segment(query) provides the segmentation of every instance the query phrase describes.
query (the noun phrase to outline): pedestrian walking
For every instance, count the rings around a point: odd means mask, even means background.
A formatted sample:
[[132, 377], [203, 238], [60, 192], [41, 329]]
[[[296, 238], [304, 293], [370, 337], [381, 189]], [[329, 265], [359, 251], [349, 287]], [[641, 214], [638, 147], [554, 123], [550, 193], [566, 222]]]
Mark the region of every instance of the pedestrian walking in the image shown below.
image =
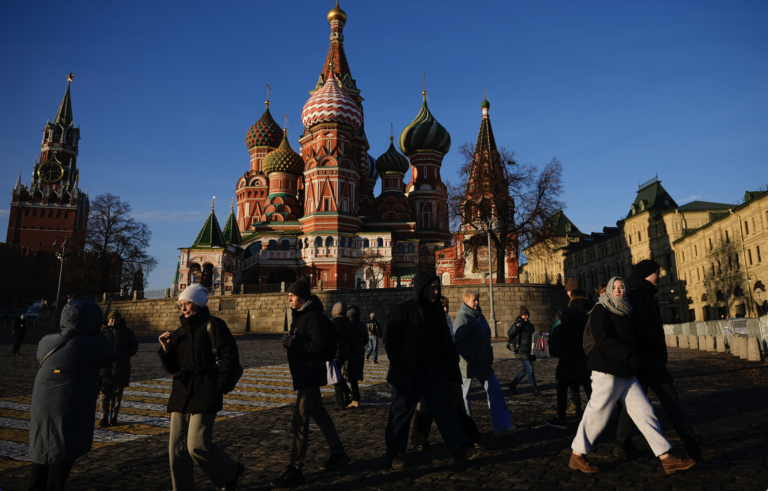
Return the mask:
[[25, 318], [25, 314], [21, 314], [19, 317], [14, 320], [12, 328], [12, 332], [14, 339], [14, 344], [12, 348], [12, 355], [16, 355], [20, 354], [20, 348], [26, 335], [27, 325], [27, 319]]
[[[332, 309], [332, 316], [331, 321], [335, 327], [337, 347], [335, 361], [341, 375], [337, 383], [334, 383], [336, 408], [338, 410], [343, 410], [353, 402], [355, 396], [350, 390], [348, 383], [349, 379], [344, 377], [344, 367], [348, 364], [353, 352], [353, 346], [357, 339], [358, 334], [356, 326], [354, 326], [347, 316], [347, 310], [348, 306], [343, 302], [337, 302]], [[359, 402], [359, 391], [355, 382], [353, 391], [356, 392], [357, 399]]]
[[[634, 266], [634, 273], [627, 278], [627, 298], [632, 307], [632, 324], [635, 341], [635, 352], [642, 363], [642, 368], [636, 376], [646, 394], [649, 388], [656, 394], [673, 427], [685, 446], [689, 456], [695, 460], [702, 460], [702, 448], [699, 438], [683, 411], [674, 383], [674, 379], [666, 367], [668, 357], [663, 323], [654, 296], [658, 291], [657, 287], [661, 277], [659, 264], [651, 260], [643, 260]], [[621, 413], [617, 430], [617, 443], [613, 456], [628, 458], [637, 457], [640, 453], [630, 439], [635, 428], [625, 406]]]
[[[590, 371], [587, 367], [587, 358], [583, 348], [583, 337], [588, 317], [587, 312], [593, 307], [587, 298], [587, 292], [578, 288], [570, 292], [571, 299], [567, 307], [558, 313], [558, 321], [550, 333], [550, 354], [559, 358], [556, 370], [557, 392], [557, 413], [555, 418], [546, 419], [545, 423], [555, 428], [563, 430], [567, 429], [567, 394], [570, 387], [572, 394], [578, 394], [580, 385], [584, 387], [587, 397], [591, 395]], [[579, 405], [577, 411], [581, 410]]]
[[[579, 389], [579, 383], [569, 385], [569, 389], [571, 393], [571, 397], [566, 408], [566, 413], [577, 415], [581, 412], [581, 399]], [[577, 278], [569, 278], [566, 283], [565, 288], [567, 296], [568, 294], [569, 302], [573, 297], [573, 291], [581, 289]], [[551, 337], [556, 327], [560, 323], [560, 319], [558, 317], [550, 332], [550, 345], [551, 343]], [[587, 311], [591, 310], [592, 305], [591, 302]], [[551, 354], [551, 347], [550, 349], [550, 356]]]
[[521, 361], [522, 365], [522, 369], [508, 385], [510, 390], [513, 395], [519, 395], [516, 387], [520, 382], [526, 375], [536, 397], [543, 397], [536, 384], [533, 363], [536, 357], [531, 354], [532, 348], [532, 340], [535, 329], [533, 324], [529, 322], [530, 314], [528, 310], [525, 306], [521, 306], [519, 314], [512, 326], [507, 333], [508, 339], [507, 348], [515, 351], [515, 358]]
[[178, 298], [180, 326], [173, 333], [165, 332], [159, 336], [160, 347], [158, 352], [163, 368], [174, 377], [172, 388], [166, 411], [172, 414], [169, 441], [169, 456], [173, 489], [177, 491], [193, 490], [195, 486], [193, 464], [197, 464], [216, 487], [228, 491], [236, 490], [240, 476], [244, 471], [244, 466], [233, 459], [220, 447], [213, 442], [213, 433], [216, 413], [222, 410], [223, 394], [233, 388], [239, 376], [239, 355], [237, 345], [225, 321], [212, 315], [206, 306], [208, 289], [195, 282], [182, 291]]
[[365, 355], [365, 361], [368, 362], [372, 356], [372, 363], [378, 363], [379, 342], [380, 332], [378, 322], [375, 317], [375, 313], [371, 312], [370, 315], [370, 320], [366, 325], [368, 336], [368, 349]]
[[392, 400], [385, 435], [386, 454], [385, 459], [392, 468], [404, 468], [409, 428], [415, 408], [423, 396], [428, 405], [445, 443], [452, 451], [456, 462], [476, 459], [484, 453], [483, 445], [473, 445], [462, 430], [457, 414], [450, 400], [450, 382], [461, 383], [461, 375], [458, 364], [458, 353], [452, 341], [443, 310], [438, 300], [440, 296], [440, 279], [427, 271], [419, 271], [414, 275], [412, 297], [393, 306], [391, 314], [383, 334], [384, 347], [390, 362], [387, 379], [392, 388]]
[[350, 305], [347, 309], [347, 315], [353, 327], [354, 335], [351, 342], [351, 354], [349, 359], [343, 366], [341, 371], [343, 379], [348, 382], [351, 388], [352, 400], [347, 408], [356, 408], [360, 407], [360, 395], [358, 383], [364, 380], [365, 352], [365, 344], [368, 340], [368, 332], [366, 326], [360, 322], [360, 310], [358, 306]]
[[69, 474], [76, 460], [91, 451], [94, 432], [94, 401], [99, 392], [100, 367], [110, 366], [117, 358], [117, 354], [100, 333], [103, 312], [95, 303], [88, 301], [72, 301], [63, 308], [60, 321], [61, 333], [44, 336], [38, 344], [37, 357], [39, 365], [34, 385], [29, 426], [29, 458], [32, 462], [28, 491], [56, 491], [63, 490]]
[[635, 343], [631, 318], [632, 306], [625, 297], [625, 283], [621, 277], [612, 277], [607, 284], [606, 295], [599, 297], [599, 302], [590, 313], [588, 330], [585, 335], [585, 347], [593, 346], [589, 352], [587, 365], [592, 371], [592, 395], [584, 413], [572, 445], [569, 468], [587, 473], [595, 473], [599, 471], [598, 467], [589, 463], [585, 458], [608, 423], [613, 408], [618, 400], [627, 407], [629, 415], [647, 440], [655, 456], [660, 458], [666, 475], [691, 468], [696, 462], [690, 459], [684, 460], [668, 455], [672, 445], [662, 436], [659, 422], [650, 403], [635, 377], [642, 367], [642, 362], [634, 351]]
[[322, 303], [318, 297], [311, 294], [309, 281], [305, 276], [290, 285], [288, 292], [288, 298], [292, 317], [289, 333], [283, 336], [282, 343], [286, 350], [294, 388], [297, 393], [292, 420], [293, 444], [288, 464], [280, 476], [270, 482], [272, 486], [283, 488], [297, 486], [305, 482], [303, 467], [306, 456], [310, 433], [309, 426], [312, 418], [324, 435], [331, 452], [320, 469], [329, 470], [344, 465], [350, 461], [341, 442], [331, 417], [323, 405], [319, 388], [328, 384], [326, 360], [328, 333], [334, 326], [327, 326]]
[[117, 424], [124, 388], [129, 385], [131, 370], [130, 358], [134, 356], [138, 350], [138, 344], [132, 330], [126, 327], [126, 323], [118, 311], [113, 311], [108, 314], [108, 325], [101, 328], [101, 334], [105, 336], [109, 343], [118, 354], [118, 359], [110, 366], [101, 369], [101, 385], [100, 390], [101, 418], [99, 427], [113, 426]]
[[493, 426], [494, 436], [504, 438], [512, 436], [517, 430], [511, 423], [509, 412], [498, 380], [492, 366], [494, 359], [493, 347], [491, 343], [492, 331], [480, 308], [479, 302], [480, 294], [474, 290], [466, 290], [463, 295], [463, 301], [455, 320], [454, 342], [460, 356], [460, 368], [463, 380], [462, 387], [463, 400], [468, 414], [472, 417], [472, 411], [469, 392], [473, 379], [477, 379], [485, 388]]

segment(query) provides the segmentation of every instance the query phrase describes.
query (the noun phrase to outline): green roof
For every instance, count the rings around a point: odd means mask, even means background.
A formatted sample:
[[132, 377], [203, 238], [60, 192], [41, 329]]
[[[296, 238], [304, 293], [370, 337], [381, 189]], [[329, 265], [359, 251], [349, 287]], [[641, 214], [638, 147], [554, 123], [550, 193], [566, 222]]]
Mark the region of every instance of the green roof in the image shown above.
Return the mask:
[[242, 239], [236, 219], [233, 207], [222, 232], [225, 244], [239, 244], [242, 240]]
[[174, 277], [173, 284], [177, 284], [179, 281], [179, 276], [180, 262], [177, 261], [177, 266]]
[[699, 201], [693, 201], [677, 208], [678, 211], [698, 211], [717, 210], [733, 208], [733, 204], [727, 204], [711, 202]]
[[71, 102], [70, 91], [70, 85], [68, 81], [67, 88], [54, 122], [55, 125], [61, 124], [63, 127], [72, 126], [73, 122], [72, 106]]
[[638, 213], [651, 209], [662, 209], [677, 208], [677, 204], [661, 184], [657, 177], [640, 186], [635, 200], [632, 205], [627, 217], [628, 218]]
[[[481, 125], [475, 149], [475, 153], [480, 153], [487, 150], [493, 152], [497, 152], [497, 148], [494, 135], [492, 129], [490, 117], [485, 115], [482, 119]], [[487, 102], [487, 99], [482, 102]], [[489, 107], [490, 103], [489, 105], [483, 107]]]
[[225, 241], [213, 209], [212, 209], [206, 221], [194, 242], [192, 248], [203, 246], [225, 248], [227, 244]]
[[582, 233], [570, 219], [566, 216], [562, 210], [560, 210], [548, 218], [547, 221], [554, 230], [552, 234], [554, 236], [578, 236], [587, 235]]

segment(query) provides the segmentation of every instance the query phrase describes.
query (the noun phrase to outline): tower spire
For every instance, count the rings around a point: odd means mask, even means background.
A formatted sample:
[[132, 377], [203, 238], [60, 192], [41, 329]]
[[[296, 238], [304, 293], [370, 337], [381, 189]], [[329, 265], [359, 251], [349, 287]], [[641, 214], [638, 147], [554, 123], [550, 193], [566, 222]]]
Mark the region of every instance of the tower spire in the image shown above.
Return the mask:
[[60, 124], [64, 126], [72, 126], [73, 121], [71, 97], [70, 94], [70, 85], [75, 75], [71, 73], [67, 76], [67, 88], [53, 124]]
[[19, 175], [17, 179], [17, 181], [13, 189], [15, 191], [19, 190], [21, 186], [21, 176], [22, 172], [20, 169]]
[[268, 91], [267, 92], [267, 99], [265, 105], [266, 103], [267, 110], [270, 104], [270, 88], [271, 90], [269, 83], [266, 83]]

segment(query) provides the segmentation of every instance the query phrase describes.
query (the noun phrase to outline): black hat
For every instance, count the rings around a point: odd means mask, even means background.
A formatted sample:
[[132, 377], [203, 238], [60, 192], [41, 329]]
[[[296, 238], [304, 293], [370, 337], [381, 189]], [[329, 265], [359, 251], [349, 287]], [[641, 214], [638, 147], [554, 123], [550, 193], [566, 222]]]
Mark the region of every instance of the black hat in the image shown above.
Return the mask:
[[521, 306], [520, 309], [519, 315], [521, 316], [525, 315], [530, 316], [530, 314], [528, 310], [525, 306]]
[[305, 300], [309, 300], [311, 296], [311, 290], [309, 282], [306, 276], [303, 276], [296, 281], [297, 282], [292, 283], [288, 289], [288, 293], [291, 293]]
[[661, 268], [660, 267], [659, 264], [652, 260], [645, 259], [641, 261], [634, 266], [634, 272], [642, 278], [646, 278], [654, 273]]

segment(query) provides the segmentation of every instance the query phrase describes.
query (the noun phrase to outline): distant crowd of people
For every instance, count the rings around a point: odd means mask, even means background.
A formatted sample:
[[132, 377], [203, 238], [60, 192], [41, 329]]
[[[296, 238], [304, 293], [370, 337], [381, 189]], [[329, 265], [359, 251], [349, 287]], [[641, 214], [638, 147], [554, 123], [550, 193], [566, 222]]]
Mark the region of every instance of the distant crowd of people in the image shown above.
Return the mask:
[[[470, 388], [475, 379], [485, 392], [495, 439], [515, 439], [516, 433], [498, 377], [494, 370], [493, 327], [489, 325], [480, 307], [480, 292], [468, 288], [463, 294], [461, 306], [452, 322], [449, 299], [442, 295], [440, 278], [421, 270], [414, 275], [412, 296], [391, 307], [382, 326], [373, 312], [362, 323], [360, 307], [340, 302], [333, 305], [330, 319], [320, 298], [312, 293], [308, 279], [301, 277], [286, 290], [292, 316], [289, 329], [282, 338], [296, 396], [291, 423], [293, 442], [285, 469], [270, 484], [284, 489], [302, 484], [312, 420], [322, 433], [330, 450], [320, 469], [331, 470], [347, 464], [351, 459], [322, 400], [321, 387], [334, 385], [336, 411], [353, 410], [361, 405], [359, 382], [363, 381], [366, 363], [378, 363], [380, 344], [388, 357], [387, 381], [392, 391], [384, 438], [384, 461], [394, 469], [406, 469], [409, 433], [412, 451], [429, 451], [429, 434], [433, 421], [457, 463], [476, 460], [486, 453], [470, 402]], [[556, 430], [567, 430], [569, 414], [581, 416], [567, 466], [587, 474], [600, 470], [586, 459], [615, 409], [620, 412], [614, 456], [631, 459], [642, 453], [631, 441], [638, 429], [668, 474], [689, 469], [705, 456], [705, 448], [684, 414], [667, 364], [667, 351], [659, 308], [654, 299], [660, 276], [659, 264], [645, 259], [636, 265], [630, 278], [613, 277], [599, 289], [596, 304], [573, 278], [564, 286], [569, 300], [548, 335], [549, 353], [557, 358], [555, 415], [544, 422]], [[72, 301], [62, 310], [61, 333], [44, 337], [38, 347], [39, 369], [34, 388], [30, 428], [31, 490], [62, 489], [75, 460], [90, 450], [94, 432], [92, 400], [100, 393], [101, 414], [100, 427], [117, 426], [123, 390], [130, 382], [130, 359], [139, 349], [134, 335], [118, 312], [110, 312], [103, 326], [100, 307], [89, 301]], [[198, 465], [218, 490], [235, 490], [245, 468], [214, 442], [214, 423], [226, 393], [233, 391], [243, 371], [236, 342], [226, 323], [209, 312], [207, 289], [193, 283], [179, 295], [180, 328], [159, 335], [158, 358], [173, 380], [167, 410], [170, 414], [169, 457], [173, 490], [194, 490], [193, 465]], [[536, 332], [528, 308], [520, 305], [519, 314], [507, 333], [507, 346], [521, 364], [521, 371], [506, 385], [513, 397], [519, 394], [517, 386], [526, 376], [535, 397], [543, 397], [536, 382], [534, 336]], [[687, 450], [688, 458], [674, 457], [646, 394], [652, 389]], [[588, 400], [582, 406], [580, 388]]]

